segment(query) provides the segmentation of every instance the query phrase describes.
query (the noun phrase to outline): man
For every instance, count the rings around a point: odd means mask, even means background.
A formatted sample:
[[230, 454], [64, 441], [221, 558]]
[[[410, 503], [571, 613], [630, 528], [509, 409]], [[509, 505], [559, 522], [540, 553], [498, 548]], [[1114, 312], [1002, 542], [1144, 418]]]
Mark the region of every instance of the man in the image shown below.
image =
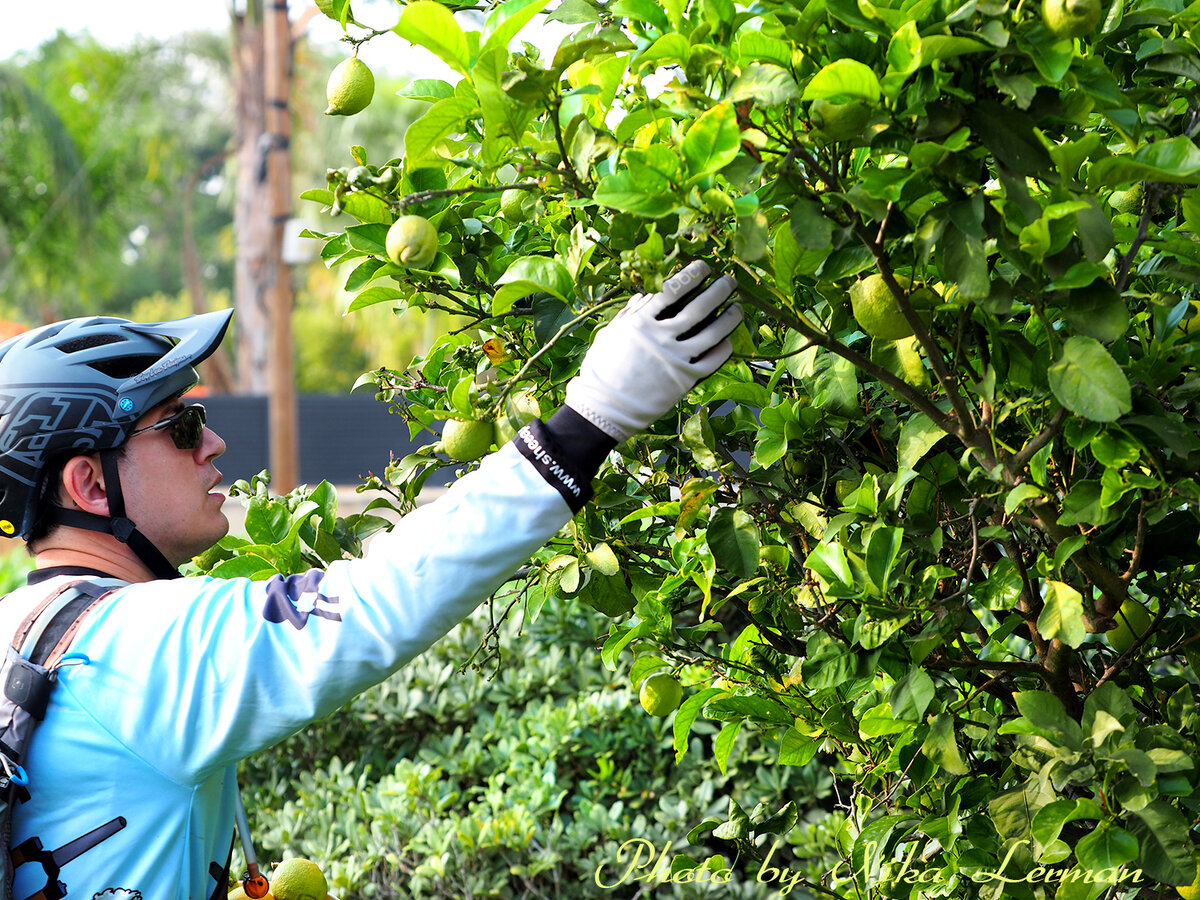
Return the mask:
[[27, 538], [38, 563], [28, 585], [0, 601], [0, 634], [8, 636], [36, 605], [83, 578], [114, 588], [85, 615], [70, 647], [84, 664], [61, 669], [47, 712], [26, 755], [29, 801], [16, 808], [11, 846], [26, 848], [16, 855], [15, 897], [133, 897], [193, 900], [224, 895], [235, 813], [237, 762], [325, 715], [393, 672], [456, 625], [583, 506], [598, 465], [617, 442], [649, 426], [727, 359], [741, 307], [722, 308], [735, 285], [728, 276], [711, 280], [707, 265], [695, 262], [667, 281], [661, 294], [635, 298], [599, 333], [566, 393], [566, 405], [546, 423], [535, 421], [432, 504], [422, 507], [375, 540], [365, 558], [266, 582], [179, 577], [176, 567], [226, 534], [216, 462], [225, 444], [204, 426], [203, 411], [180, 397], [198, 380], [193, 367], [216, 349], [230, 320], [228, 311], [146, 326], [108, 317], [74, 320], [31, 331], [0, 346], [0, 533]]

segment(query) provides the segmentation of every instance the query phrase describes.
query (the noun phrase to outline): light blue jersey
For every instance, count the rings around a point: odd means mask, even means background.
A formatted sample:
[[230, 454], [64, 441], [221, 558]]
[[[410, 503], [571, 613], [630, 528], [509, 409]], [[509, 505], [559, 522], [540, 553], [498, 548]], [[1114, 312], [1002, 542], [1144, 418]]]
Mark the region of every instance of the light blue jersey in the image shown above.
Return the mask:
[[[62, 671], [47, 714], [26, 755], [30, 800], [14, 812], [15, 898], [201, 900], [225, 894], [224, 873], [233, 841], [236, 763], [334, 710], [417, 655], [467, 615], [567, 521], [572, 512], [559, 490], [511, 444], [485, 460], [478, 471], [459, 480], [442, 498], [406, 516], [392, 532], [374, 538], [367, 557], [299, 575], [262, 581], [191, 578], [129, 585], [116, 591], [85, 619], [71, 648], [91, 661]], [[0, 629], [7, 627], [71, 575], [19, 589], [0, 603]]]

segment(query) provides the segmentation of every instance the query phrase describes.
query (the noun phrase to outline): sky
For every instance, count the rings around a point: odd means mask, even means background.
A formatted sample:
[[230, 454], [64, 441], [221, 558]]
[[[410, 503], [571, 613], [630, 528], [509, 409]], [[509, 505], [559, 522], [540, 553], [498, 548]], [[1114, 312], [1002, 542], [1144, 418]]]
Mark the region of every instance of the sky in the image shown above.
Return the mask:
[[[224, 33], [229, 28], [231, 0], [54, 0], [45, 7], [35, 3], [12, 3], [5, 11], [5, 28], [0, 30], [0, 60], [4, 60], [21, 51], [31, 51], [61, 29], [71, 34], [88, 32], [101, 44], [114, 47], [127, 45], [138, 37], [165, 40], [189, 31], [202, 30]], [[395, 42], [389, 42], [386, 36], [363, 46], [361, 57], [373, 68], [392, 69], [397, 56], [403, 56], [406, 62], [439, 68], [439, 64], [421, 48], [414, 48], [415, 55], [395, 53]], [[395, 3], [365, 2], [359, 1], [354, 7], [356, 17], [375, 27], [390, 27], [398, 17]], [[307, 32], [310, 39], [323, 44], [334, 45], [342, 33], [340, 26], [322, 15], [310, 19]], [[311, 4], [311, 0], [289, 0], [290, 16], [295, 21]], [[440, 77], [432, 73], [426, 77]]]

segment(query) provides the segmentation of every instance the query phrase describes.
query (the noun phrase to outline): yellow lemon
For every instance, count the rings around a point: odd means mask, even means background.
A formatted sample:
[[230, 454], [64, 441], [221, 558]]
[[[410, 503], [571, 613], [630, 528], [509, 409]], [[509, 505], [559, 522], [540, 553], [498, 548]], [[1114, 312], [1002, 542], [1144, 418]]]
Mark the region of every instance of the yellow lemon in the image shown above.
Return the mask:
[[[853, 316], [863, 330], [871, 337], [886, 341], [895, 341], [913, 335], [913, 330], [901, 312], [894, 296], [884, 281], [882, 275], [875, 273], [854, 283], [849, 289]], [[906, 277], [897, 275], [896, 279], [900, 286], [907, 290], [910, 282]]]
[[327, 84], [327, 103], [326, 115], [353, 115], [368, 107], [373, 97], [375, 84], [374, 77], [369, 67], [355, 56], [338, 64], [332, 72]]
[[678, 681], [671, 675], [665, 672], [661, 672], [650, 676], [642, 683], [639, 695], [639, 700], [646, 712], [653, 716], [664, 717], [668, 715], [678, 707], [682, 698], [682, 688]]
[[434, 262], [438, 248], [438, 232], [431, 222], [421, 215], [403, 215], [393, 223], [386, 236], [386, 249], [389, 257], [395, 264], [410, 268], [425, 269]]
[[494, 433], [492, 424], [477, 420], [449, 419], [443, 428], [442, 439], [443, 448], [449, 457], [458, 461], [472, 461], [478, 459], [487, 453], [493, 442]]
[[1093, 30], [1100, 21], [1103, 11], [1100, 0], [1043, 0], [1041, 9], [1043, 22], [1055, 36], [1066, 39], [1085, 36]]
[[273, 896], [278, 900], [324, 900], [328, 892], [328, 883], [319, 866], [310, 860], [299, 858], [288, 858], [279, 863], [270, 880]]

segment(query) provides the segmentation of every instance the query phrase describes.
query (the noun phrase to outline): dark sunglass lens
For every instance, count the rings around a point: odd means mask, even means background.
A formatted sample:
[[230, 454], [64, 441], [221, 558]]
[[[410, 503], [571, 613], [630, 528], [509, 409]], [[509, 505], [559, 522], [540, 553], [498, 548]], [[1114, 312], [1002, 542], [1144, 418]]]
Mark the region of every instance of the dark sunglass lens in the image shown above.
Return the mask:
[[204, 410], [197, 406], [185, 408], [176, 418], [170, 430], [174, 442], [177, 448], [189, 450], [197, 448], [201, 442], [205, 421]]

